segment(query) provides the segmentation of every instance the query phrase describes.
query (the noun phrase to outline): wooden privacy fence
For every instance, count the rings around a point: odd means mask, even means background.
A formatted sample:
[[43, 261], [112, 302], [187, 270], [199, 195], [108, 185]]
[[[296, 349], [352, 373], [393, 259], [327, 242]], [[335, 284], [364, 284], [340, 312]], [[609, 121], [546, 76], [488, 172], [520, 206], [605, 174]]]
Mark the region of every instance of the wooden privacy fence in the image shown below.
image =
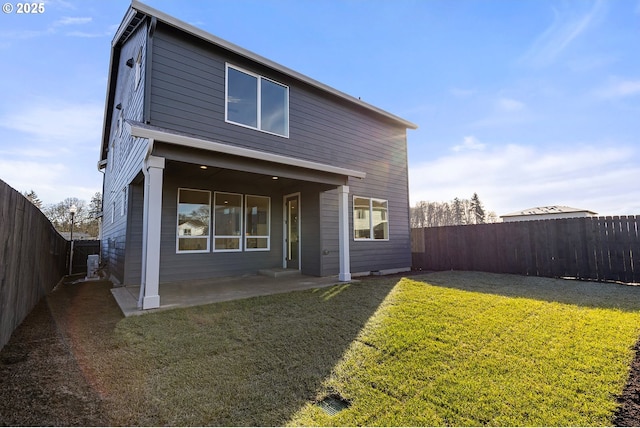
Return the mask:
[[6, 344], [15, 329], [43, 296], [53, 289], [68, 269], [68, 257], [69, 243], [55, 229], [42, 212], [18, 192], [0, 180], [0, 349]]
[[74, 240], [73, 247], [73, 258], [72, 273], [76, 274], [79, 273], [87, 273], [87, 260], [89, 255], [96, 255], [100, 254], [100, 240]]
[[640, 282], [640, 216], [614, 216], [528, 221], [412, 229], [412, 255], [414, 268], [429, 270], [469, 270], [551, 277], [569, 277], [605, 281]]

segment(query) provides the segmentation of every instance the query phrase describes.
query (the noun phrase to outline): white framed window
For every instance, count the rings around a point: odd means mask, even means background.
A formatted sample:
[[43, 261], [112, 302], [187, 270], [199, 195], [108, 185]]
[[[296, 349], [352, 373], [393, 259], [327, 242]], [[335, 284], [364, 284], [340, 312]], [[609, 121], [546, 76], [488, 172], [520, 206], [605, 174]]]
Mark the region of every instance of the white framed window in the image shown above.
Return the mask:
[[111, 220], [112, 225], [115, 221], [116, 203], [115, 201], [112, 202], [111, 219]]
[[246, 195], [245, 200], [245, 251], [270, 251], [270, 198], [262, 196]]
[[242, 243], [241, 239], [242, 231], [242, 195], [240, 194], [221, 192], [215, 192], [214, 197], [214, 239], [213, 252], [227, 252], [242, 251]]
[[226, 68], [225, 101], [225, 121], [242, 126], [285, 137], [289, 137], [289, 87], [267, 78], [231, 65], [227, 63]]
[[210, 219], [211, 191], [182, 188], [178, 188], [177, 229], [177, 238], [176, 251], [179, 253], [187, 253], [208, 252], [210, 248]]
[[388, 210], [388, 200], [353, 196], [353, 207], [354, 213], [353, 217], [354, 229], [354, 240], [389, 240]]

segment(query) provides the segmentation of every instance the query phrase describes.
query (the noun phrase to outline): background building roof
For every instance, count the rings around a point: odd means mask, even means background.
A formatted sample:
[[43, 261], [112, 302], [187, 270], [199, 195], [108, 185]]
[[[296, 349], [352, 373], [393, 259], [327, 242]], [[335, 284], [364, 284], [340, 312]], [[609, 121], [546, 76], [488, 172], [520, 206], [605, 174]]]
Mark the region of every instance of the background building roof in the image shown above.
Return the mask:
[[576, 208], [565, 206], [554, 205], [552, 206], [535, 207], [499, 216], [502, 217], [507, 217], [533, 215], [565, 214], [572, 213], [584, 212], [593, 215], [597, 215], [597, 213], [589, 210]]

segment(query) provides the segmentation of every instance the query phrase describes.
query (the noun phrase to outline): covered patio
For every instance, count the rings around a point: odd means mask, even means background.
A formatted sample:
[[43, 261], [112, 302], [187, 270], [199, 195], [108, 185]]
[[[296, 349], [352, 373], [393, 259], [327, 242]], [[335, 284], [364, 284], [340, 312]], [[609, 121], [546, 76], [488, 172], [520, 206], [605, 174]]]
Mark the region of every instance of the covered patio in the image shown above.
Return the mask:
[[[137, 226], [130, 225], [130, 232], [140, 234], [140, 248], [128, 249], [131, 258], [124, 262], [130, 271], [136, 271], [140, 274], [126, 279], [124, 284], [142, 284], [126, 290], [138, 289], [137, 306], [146, 309], [163, 308], [175, 301], [169, 295], [171, 287], [163, 285], [182, 278], [212, 278], [207, 284], [228, 282], [227, 277], [271, 267], [296, 268], [297, 273], [323, 276], [338, 273], [336, 281], [351, 281], [348, 179], [364, 179], [367, 173], [322, 163], [231, 145], [132, 121], [126, 121], [128, 132], [134, 137], [148, 140], [136, 202], [135, 209]], [[213, 232], [207, 227], [201, 227], [206, 231], [196, 235], [201, 242], [201, 248], [180, 247], [182, 235], [175, 235], [180, 203], [188, 208], [195, 204], [189, 197], [181, 200], [180, 192], [204, 195], [196, 203], [208, 209], [204, 225], [211, 223], [211, 204], [223, 220], [212, 223]], [[263, 232], [256, 235], [262, 246], [251, 246], [245, 240], [253, 236], [244, 229], [247, 197], [259, 198], [266, 207], [260, 224]], [[335, 191], [335, 208], [332, 200], [328, 210], [322, 210], [320, 195], [328, 191]], [[234, 209], [233, 215], [241, 214], [224, 223], [225, 201]], [[335, 223], [322, 228], [321, 219], [329, 213]], [[225, 294], [217, 287], [211, 287], [212, 299]], [[323, 261], [333, 257], [335, 265], [323, 270]], [[242, 292], [230, 286], [234, 296]], [[236, 199], [230, 202], [225, 199], [226, 195]], [[201, 302], [201, 298], [193, 297], [188, 299]], [[196, 294], [191, 284], [187, 290]], [[282, 199], [283, 209], [276, 208]], [[234, 242], [223, 244], [224, 240]]]
[[114, 287], [111, 291], [125, 317], [178, 308], [195, 306], [254, 297], [304, 290], [322, 288], [344, 283], [338, 276], [320, 277], [303, 275], [286, 269], [270, 270], [261, 274], [236, 277], [213, 278], [204, 280], [179, 281], [168, 283], [160, 284], [160, 291], [162, 295], [161, 305], [157, 308], [144, 310], [138, 307], [137, 303], [140, 290], [140, 286]]

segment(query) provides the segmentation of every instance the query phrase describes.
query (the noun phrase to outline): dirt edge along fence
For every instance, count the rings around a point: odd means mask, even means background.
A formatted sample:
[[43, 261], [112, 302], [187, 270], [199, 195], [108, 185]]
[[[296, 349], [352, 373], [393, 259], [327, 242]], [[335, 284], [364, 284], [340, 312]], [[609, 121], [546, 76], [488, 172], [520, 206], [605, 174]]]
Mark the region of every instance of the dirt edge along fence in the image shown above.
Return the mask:
[[614, 216], [543, 220], [412, 229], [412, 256], [414, 268], [437, 271], [446, 270], [468, 270], [550, 277], [572, 277], [581, 279], [640, 283], [640, 216]]
[[42, 212], [21, 194], [0, 180], [0, 350], [8, 342], [13, 332], [43, 296], [50, 292], [65, 274], [68, 267], [69, 242], [60, 235]]

